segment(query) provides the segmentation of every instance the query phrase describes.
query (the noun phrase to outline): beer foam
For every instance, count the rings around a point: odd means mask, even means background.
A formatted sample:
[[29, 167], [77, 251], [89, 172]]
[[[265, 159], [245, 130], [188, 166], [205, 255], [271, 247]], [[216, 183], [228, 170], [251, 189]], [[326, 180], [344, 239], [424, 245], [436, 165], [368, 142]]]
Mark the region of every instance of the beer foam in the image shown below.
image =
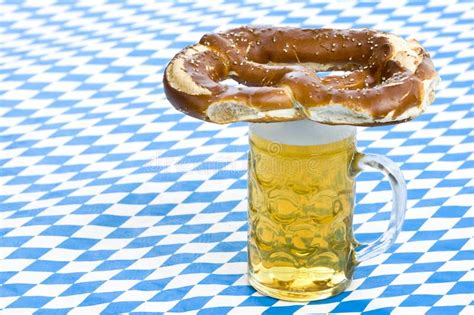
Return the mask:
[[293, 145], [299, 145], [303, 146], [310, 145], [319, 145], [331, 143], [339, 141], [355, 135], [356, 133], [356, 127], [345, 125], [328, 125], [322, 124], [309, 120], [300, 120], [298, 121], [279, 122], [269, 123], [249, 123], [249, 132], [267, 140], [284, 144]]

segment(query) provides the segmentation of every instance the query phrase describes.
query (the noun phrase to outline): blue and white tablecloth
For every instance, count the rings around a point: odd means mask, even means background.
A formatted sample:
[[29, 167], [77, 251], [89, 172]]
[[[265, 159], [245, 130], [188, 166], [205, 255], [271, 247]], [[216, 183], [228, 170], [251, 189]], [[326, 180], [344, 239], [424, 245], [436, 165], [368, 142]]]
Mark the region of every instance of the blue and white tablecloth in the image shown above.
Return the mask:
[[[473, 113], [474, 95], [474, 8], [473, 1], [385, 2], [258, 0], [190, 1], [44, 1], [8, 1], [0, 3], [0, 313], [73, 314], [118, 313], [255, 314], [356, 313], [379, 314], [474, 314], [474, 240], [474, 117]], [[248, 285], [246, 275], [246, 180], [247, 124], [241, 123], [221, 126], [192, 119], [172, 109], [163, 92], [162, 77], [165, 64], [181, 48], [198, 40], [205, 33], [246, 24], [264, 24], [308, 27], [373, 28], [416, 38], [431, 52], [442, 79], [435, 103], [420, 118], [405, 124], [358, 130], [360, 151], [387, 155], [401, 166], [408, 183], [408, 208], [405, 224], [396, 244], [386, 253], [360, 266], [348, 291], [327, 300], [308, 303], [289, 303], [260, 295]], [[389, 185], [376, 173], [366, 172], [358, 178], [355, 230], [360, 241], [373, 239], [387, 228]]]

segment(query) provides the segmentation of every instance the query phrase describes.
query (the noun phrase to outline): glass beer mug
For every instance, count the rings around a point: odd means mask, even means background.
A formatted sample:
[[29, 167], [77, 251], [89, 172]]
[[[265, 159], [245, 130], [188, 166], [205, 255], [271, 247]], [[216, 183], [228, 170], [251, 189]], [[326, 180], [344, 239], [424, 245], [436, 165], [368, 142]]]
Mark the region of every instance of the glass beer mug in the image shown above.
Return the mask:
[[[355, 267], [361, 262], [381, 254], [393, 244], [401, 228], [406, 208], [406, 186], [399, 168], [387, 158], [376, 155], [365, 155], [356, 151], [356, 128], [352, 126], [330, 126], [305, 120], [292, 122], [272, 123], [250, 123], [249, 136], [250, 143], [248, 185], [249, 194], [248, 199], [249, 238], [248, 245], [249, 283], [262, 294], [285, 300], [302, 301], [324, 299], [340, 293], [350, 284]], [[393, 207], [388, 229], [380, 238], [356, 251], [360, 244], [353, 237], [352, 224], [355, 190], [355, 176], [367, 166], [383, 172], [388, 177], [393, 191]]]

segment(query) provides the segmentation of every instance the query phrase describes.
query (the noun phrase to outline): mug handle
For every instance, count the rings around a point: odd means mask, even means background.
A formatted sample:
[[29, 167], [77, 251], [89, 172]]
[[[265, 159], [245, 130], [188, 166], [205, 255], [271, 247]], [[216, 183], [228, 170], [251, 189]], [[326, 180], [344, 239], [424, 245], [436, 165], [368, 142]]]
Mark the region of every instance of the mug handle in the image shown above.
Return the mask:
[[363, 244], [359, 244], [365, 247], [356, 253], [356, 262], [360, 263], [375, 257], [385, 252], [395, 241], [401, 230], [404, 221], [407, 204], [407, 192], [405, 180], [400, 169], [392, 160], [380, 155], [365, 154], [357, 152], [353, 164], [358, 173], [361, 170], [370, 168], [375, 169], [383, 173], [388, 179], [390, 183], [392, 191], [392, 209], [388, 229], [377, 239], [371, 243]]

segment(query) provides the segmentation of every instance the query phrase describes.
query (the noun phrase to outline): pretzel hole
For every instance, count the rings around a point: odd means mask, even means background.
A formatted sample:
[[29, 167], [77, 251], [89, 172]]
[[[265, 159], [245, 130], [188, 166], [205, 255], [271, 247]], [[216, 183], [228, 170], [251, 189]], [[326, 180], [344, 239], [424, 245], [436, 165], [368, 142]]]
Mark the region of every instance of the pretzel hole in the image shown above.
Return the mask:
[[245, 87], [245, 85], [243, 85], [237, 81], [230, 77], [227, 78], [219, 82], [221, 84], [231, 87]]
[[346, 76], [352, 73], [351, 71], [316, 71], [317, 76], [321, 78], [323, 78], [329, 76]]

